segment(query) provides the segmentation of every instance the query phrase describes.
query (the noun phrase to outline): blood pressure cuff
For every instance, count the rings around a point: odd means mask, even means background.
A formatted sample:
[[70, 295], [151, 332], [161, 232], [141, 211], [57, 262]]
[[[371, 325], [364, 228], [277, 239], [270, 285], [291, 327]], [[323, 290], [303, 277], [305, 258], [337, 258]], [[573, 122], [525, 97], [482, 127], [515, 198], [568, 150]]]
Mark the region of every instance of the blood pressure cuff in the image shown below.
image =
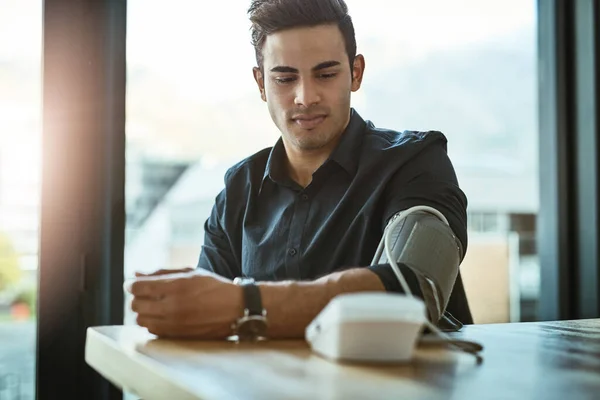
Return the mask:
[[[408, 268], [415, 274], [422, 297], [426, 304], [430, 320], [436, 324], [441, 319], [446, 308], [456, 280], [462, 255], [462, 246], [448, 225], [432, 214], [424, 212], [414, 212], [400, 222], [391, 234], [392, 243], [391, 254], [398, 264]], [[388, 263], [385, 251], [377, 264]], [[415, 291], [416, 296], [419, 291]]]

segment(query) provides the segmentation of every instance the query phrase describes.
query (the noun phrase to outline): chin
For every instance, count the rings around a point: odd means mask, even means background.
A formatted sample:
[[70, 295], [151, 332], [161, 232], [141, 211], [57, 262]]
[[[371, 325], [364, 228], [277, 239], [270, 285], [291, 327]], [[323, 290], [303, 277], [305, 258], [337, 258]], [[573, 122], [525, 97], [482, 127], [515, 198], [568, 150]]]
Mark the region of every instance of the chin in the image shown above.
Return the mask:
[[286, 135], [298, 149], [307, 150], [318, 150], [328, 145], [334, 138], [327, 135], [328, 126], [319, 126], [312, 129], [304, 129], [296, 125], [292, 120], [288, 126], [287, 135]]
[[311, 138], [303, 137], [296, 137], [295, 140], [297, 147], [303, 150], [317, 150], [322, 148], [326, 146], [329, 142], [328, 138], [316, 137]]

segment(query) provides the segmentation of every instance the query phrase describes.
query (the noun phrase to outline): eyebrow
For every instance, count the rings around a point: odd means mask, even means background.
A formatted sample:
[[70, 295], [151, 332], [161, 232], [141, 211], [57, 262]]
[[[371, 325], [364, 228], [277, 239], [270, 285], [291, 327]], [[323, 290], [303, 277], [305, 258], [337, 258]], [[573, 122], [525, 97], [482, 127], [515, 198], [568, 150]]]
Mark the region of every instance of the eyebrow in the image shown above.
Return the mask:
[[[337, 61], [327, 61], [320, 63], [312, 68], [313, 72], [332, 67], [340, 65], [341, 63]], [[299, 73], [299, 70], [295, 68], [287, 66], [277, 66], [269, 70], [272, 72], [289, 73]]]

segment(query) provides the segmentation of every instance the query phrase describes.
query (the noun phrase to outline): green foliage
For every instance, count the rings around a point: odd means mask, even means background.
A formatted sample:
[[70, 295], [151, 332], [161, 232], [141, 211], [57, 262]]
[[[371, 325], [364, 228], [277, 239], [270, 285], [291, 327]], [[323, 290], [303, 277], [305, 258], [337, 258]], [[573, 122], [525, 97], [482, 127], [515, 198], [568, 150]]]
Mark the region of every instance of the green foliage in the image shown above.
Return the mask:
[[16, 253], [7, 235], [0, 233], [0, 292], [7, 289], [19, 281], [21, 277], [21, 271], [19, 267], [18, 258]]

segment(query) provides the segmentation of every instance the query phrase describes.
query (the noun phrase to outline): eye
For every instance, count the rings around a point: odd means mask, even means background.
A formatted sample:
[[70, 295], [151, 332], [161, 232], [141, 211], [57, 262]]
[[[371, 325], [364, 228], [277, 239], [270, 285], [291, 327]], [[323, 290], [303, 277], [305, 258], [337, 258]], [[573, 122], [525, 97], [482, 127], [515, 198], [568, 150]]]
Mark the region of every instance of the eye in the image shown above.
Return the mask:
[[276, 77], [274, 79], [277, 84], [285, 84], [293, 82], [296, 79], [293, 77]]
[[327, 79], [331, 79], [338, 75], [336, 74], [338, 73], [324, 73], [319, 75], [319, 78], [327, 80]]

